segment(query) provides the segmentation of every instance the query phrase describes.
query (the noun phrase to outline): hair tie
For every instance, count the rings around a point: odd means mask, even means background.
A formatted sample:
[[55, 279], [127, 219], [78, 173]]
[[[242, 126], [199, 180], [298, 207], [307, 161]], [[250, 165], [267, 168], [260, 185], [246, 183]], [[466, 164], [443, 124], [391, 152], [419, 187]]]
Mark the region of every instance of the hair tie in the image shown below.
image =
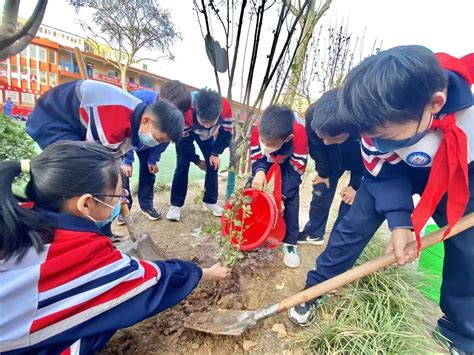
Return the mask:
[[22, 160], [20, 161], [21, 165], [21, 172], [25, 174], [30, 174], [30, 160], [28, 159], [26, 160]]

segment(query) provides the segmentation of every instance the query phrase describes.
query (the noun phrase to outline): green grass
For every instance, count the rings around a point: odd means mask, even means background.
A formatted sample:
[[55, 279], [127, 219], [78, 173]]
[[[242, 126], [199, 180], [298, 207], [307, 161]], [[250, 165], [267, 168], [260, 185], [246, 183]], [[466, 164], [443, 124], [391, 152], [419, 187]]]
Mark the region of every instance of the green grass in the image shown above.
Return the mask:
[[[405, 267], [389, 267], [354, 283], [341, 290], [341, 294], [332, 298], [318, 310], [315, 324], [300, 334], [297, 343], [310, 353], [321, 354], [418, 354], [434, 353], [438, 349], [438, 345], [430, 336], [431, 330], [425, 321], [434, 318], [435, 309], [432, 303], [418, 291], [419, 287], [427, 282], [426, 276], [416, 271], [412, 264]], [[385, 243], [381, 238], [376, 237], [369, 245], [358, 260], [358, 265], [383, 254]]]

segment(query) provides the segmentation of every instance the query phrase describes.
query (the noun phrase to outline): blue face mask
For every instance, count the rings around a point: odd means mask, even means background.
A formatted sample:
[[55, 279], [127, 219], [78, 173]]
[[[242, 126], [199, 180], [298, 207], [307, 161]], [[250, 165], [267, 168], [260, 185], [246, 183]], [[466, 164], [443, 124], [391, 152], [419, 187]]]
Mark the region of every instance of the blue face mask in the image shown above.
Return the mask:
[[121, 202], [119, 201], [115, 207], [110, 206], [109, 204], [104, 203], [104, 202], [97, 199], [95, 200], [105, 205], [110, 208], [112, 208], [111, 216], [105, 220], [100, 221], [96, 221], [89, 216], [89, 218], [93, 220], [98, 228], [102, 228], [106, 225], [111, 224], [117, 217], [120, 213], [121, 209]]
[[144, 134], [140, 134], [139, 132], [139, 139], [140, 143], [148, 147], [154, 147], [160, 144], [153, 136], [150, 131], [150, 133]]
[[414, 145], [419, 142], [423, 138], [424, 138], [429, 131], [429, 128], [423, 131], [416, 134], [412, 137], [406, 139], [400, 140], [394, 140], [379, 138], [372, 138], [372, 141], [375, 147], [379, 152], [384, 153], [392, 152], [398, 149], [400, 149]]

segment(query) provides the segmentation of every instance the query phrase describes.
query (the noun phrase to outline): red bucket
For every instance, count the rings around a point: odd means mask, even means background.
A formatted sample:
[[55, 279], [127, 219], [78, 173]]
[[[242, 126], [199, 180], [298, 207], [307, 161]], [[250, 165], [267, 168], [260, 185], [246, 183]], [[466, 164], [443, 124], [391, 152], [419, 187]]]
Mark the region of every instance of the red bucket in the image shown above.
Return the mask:
[[[277, 224], [278, 212], [275, 202], [268, 193], [250, 188], [243, 191], [243, 197], [248, 196], [253, 199], [250, 203], [251, 209], [251, 215], [245, 219], [244, 223], [246, 228], [243, 233], [243, 239], [240, 246], [240, 250], [248, 251], [259, 247], [263, 245]], [[227, 237], [230, 233], [230, 226], [232, 221], [227, 219], [224, 212], [221, 220], [222, 224], [222, 235]], [[240, 207], [236, 212], [235, 218], [241, 222], [242, 216], [242, 210]], [[224, 210], [230, 210], [234, 208], [229, 200], [225, 206]], [[233, 226], [234, 230], [238, 231], [242, 230], [242, 226]], [[233, 244], [237, 244], [237, 240], [232, 240]]]

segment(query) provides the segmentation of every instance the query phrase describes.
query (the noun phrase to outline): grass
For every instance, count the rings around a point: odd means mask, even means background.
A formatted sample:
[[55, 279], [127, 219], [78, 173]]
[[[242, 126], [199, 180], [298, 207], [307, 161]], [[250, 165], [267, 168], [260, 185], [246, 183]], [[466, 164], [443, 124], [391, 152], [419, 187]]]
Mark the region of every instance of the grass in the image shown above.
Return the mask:
[[[431, 329], [425, 319], [435, 319], [435, 306], [417, 289], [428, 281], [426, 275], [417, 272], [413, 265], [403, 267], [389, 267], [354, 283], [341, 290], [341, 294], [332, 298], [318, 310], [316, 323], [299, 335], [296, 341], [299, 346], [303, 346], [306, 352], [321, 354], [420, 354], [435, 353], [439, 346], [431, 337]], [[359, 265], [378, 256], [383, 253], [385, 242], [381, 237], [375, 237], [358, 260]]]

